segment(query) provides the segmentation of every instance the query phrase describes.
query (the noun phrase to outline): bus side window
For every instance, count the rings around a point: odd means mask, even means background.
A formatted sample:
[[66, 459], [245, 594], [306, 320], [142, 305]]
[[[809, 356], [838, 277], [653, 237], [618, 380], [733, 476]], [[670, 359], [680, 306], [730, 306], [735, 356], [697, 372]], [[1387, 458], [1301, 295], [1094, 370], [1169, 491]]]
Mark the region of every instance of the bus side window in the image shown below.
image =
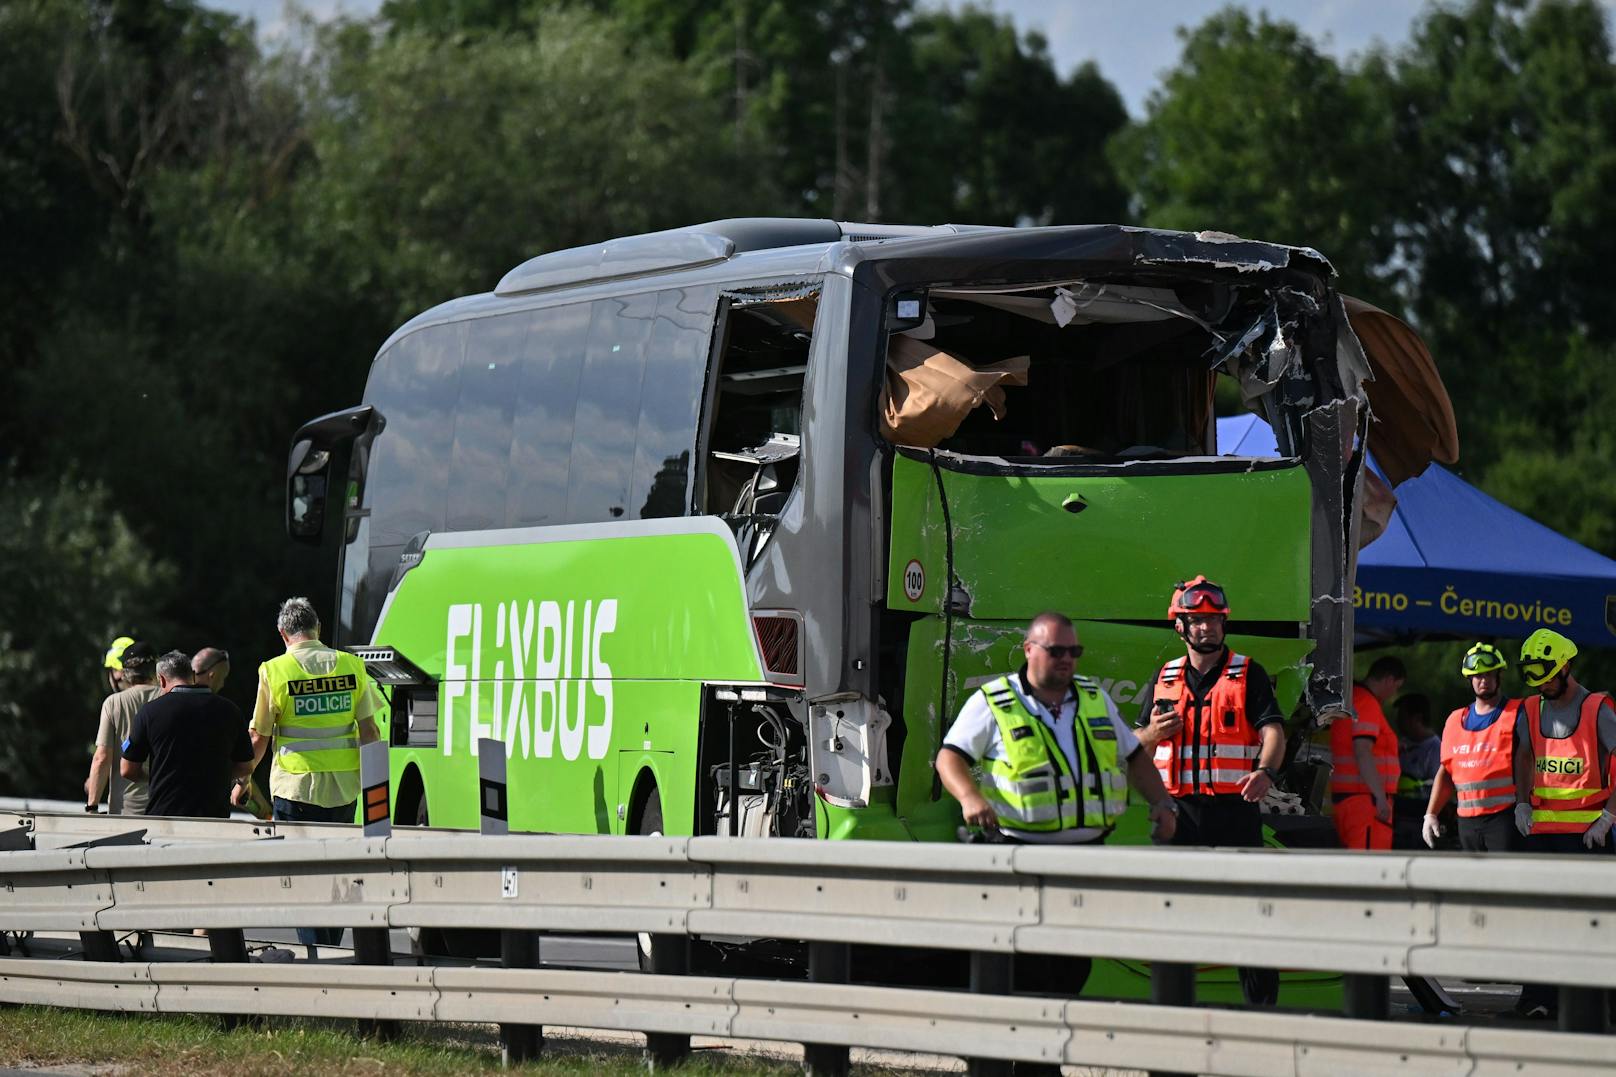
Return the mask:
[[401, 546], [420, 531], [443, 531], [454, 413], [458, 396], [465, 332], [463, 323], [427, 327], [403, 339], [378, 360], [367, 397], [386, 417], [386, 426], [376, 437], [370, 458], [367, 484], [372, 512], [370, 541], [377, 546]]
[[641, 395], [630, 504], [642, 519], [684, 516], [691, 511], [692, 456], [696, 443], [703, 389], [717, 304], [717, 291], [713, 287], [665, 291], [658, 296], [656, 317], [646, 355], [645, 390]]
[[593, 304], [580, 303], [538, 310], [522, 316], [530, 321], [516, 380], [516, 397], [506, 513], [510, 526], [557, 525], [565, 522], [575, 414]]
[[630, 488], [647, 348], [656, 311], [657, 295], [649, 293], [595, 301], [578, 398], [566, 504], [566, 523], [614, 522], [629, 517]]
[[702, 501], [704, 512], [735, 517], [779, 514], [796, 480], [800, 447], [802, 398], [818, 294], [803, 297], [745, 302], [745, 296], [735, 298], [728, 316], [728, 333], [718, 368], [713, 417], [707, 445], [706, 478]]
[[506, 487], [511, 458], [517, 365], [531, 320], [521, 314], [468, 321], [459, 397], [453, 424], [453, 442], [447, 497], [447, 531], [498, 529], [506, 524]]
[[349, 642], [368, 640], [403, 547], [416, 533], [443, 531], [455, 405], [459, 391], [465, 327], [451, 324], [427, 327], [402, 338], [375, 360], [365, 395], [386, 420], [370, 445], [356, 444], [352, 460], [358, 469], [348, 476], [360, 498], [359, 506], [345, 507], [350, 528], [343, 557], [341, 603], [337, 612], [336, 638]]

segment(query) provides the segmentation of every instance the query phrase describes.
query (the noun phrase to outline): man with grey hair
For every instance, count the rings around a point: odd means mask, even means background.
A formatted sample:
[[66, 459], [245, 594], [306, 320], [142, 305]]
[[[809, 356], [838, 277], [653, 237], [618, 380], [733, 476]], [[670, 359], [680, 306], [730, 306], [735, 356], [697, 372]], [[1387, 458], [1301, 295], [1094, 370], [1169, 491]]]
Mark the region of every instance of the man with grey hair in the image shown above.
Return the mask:
[[[310, 600], [296, 596], [281, 603], [276, 625], [287, 652], [259, 666], [258, 688], [250, 735], [256, 764], [275, 739], [270, 785], [275, 820], [318, 822], [353, 822], [359, 789], [359, 745], [380, 739], [374, 719], [376, 700], [367, 678], [363, 661], [349, 653], [328, 647], [319, 640], [321, 624]], [[297, 936], [304, 945], [337, 943], [341, 930], [300, 928]]]
[[146, 814], [228, 818], [231, 779], [251, 772], [253, 753], [242, 714], [232, 702], [195, 683], [189, 654], [172, 650], [157, 661], [159, 696], [141, 708], [122, 747], [121, 773], [129, 780], [146, 778], [149, 763], [150, 794]]

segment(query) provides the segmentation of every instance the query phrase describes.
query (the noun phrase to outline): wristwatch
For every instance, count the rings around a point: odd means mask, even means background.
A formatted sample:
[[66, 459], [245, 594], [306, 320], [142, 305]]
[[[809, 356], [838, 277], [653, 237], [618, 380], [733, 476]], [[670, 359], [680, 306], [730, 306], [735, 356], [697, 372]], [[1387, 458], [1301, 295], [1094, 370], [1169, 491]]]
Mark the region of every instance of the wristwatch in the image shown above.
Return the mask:
[[1267, 775], [1271, 782], [1277, 783], [1278, 779], [1278, 773], [1276, 768], [1264, 766], [1257, 769]]

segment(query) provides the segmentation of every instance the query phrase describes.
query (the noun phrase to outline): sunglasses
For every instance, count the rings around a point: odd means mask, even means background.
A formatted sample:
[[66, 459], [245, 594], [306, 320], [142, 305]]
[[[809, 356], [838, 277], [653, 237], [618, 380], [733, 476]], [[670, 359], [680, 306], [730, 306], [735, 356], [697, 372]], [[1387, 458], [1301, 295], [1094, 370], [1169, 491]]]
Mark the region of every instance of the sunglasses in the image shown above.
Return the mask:
[[1052, 657], [1058, 659], [1065, 657], [1069, 657], [1075, 660], [1081, 658], [1084, 652], [1083, 645], [1050, 645], [1037, 641], [1028, 641], [1041, 648]]

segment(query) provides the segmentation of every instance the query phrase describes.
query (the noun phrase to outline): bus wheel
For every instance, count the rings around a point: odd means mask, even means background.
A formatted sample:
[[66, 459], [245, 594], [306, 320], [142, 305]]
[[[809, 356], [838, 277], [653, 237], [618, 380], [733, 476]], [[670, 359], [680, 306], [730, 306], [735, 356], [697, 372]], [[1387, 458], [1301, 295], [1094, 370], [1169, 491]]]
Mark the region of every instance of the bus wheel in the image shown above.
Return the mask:
[[[683, 944], [686, 939], [682, 936], [655, 935], [641, 931], [637, 934], [639, 966], [642, 972], [659, 972], [668, 963], [659, 951], [676, 943]], [[636, 833], [643, 836], [661, 836], [663, 832], [663, 818], [658, 789], [653, 784], [641, 812]]]
[[[407, 929], [411, 953], [418, 957], [440, 957], [451, 955], [448, 942], [442, 929], [412, 927]], [[405, 813], [413, 818], [413, 823], [404, 823], [400, 824], [424, 827], [431, 825], [427, 801], [424, 792], [417, 799], [413, 810]]]

